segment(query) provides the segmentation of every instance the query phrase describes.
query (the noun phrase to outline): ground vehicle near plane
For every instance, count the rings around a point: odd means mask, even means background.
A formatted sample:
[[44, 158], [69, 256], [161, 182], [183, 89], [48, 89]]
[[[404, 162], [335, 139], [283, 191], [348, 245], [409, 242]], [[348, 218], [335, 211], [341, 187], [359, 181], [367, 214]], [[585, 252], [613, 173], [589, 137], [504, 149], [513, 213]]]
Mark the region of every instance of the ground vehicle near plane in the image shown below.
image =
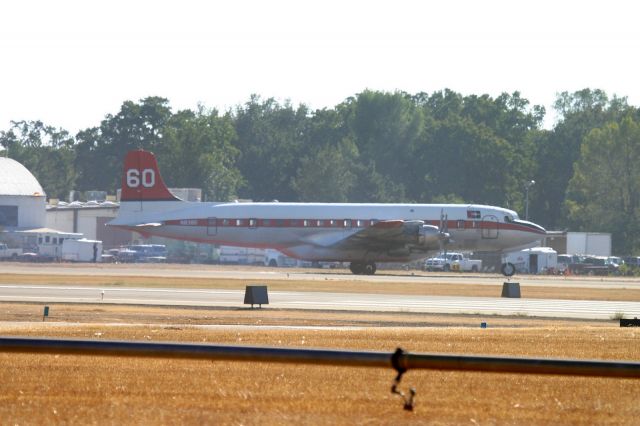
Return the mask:
[[619, 274], [619, 266], [611, 257], [599, 256], [580, 256], [580, 262], [569, 264], [569, 270], [571, 274], [580, 275], [615, 275]]
[[470, 259], [461, 253], [446, 253], [436, 257], [427, 259], [424, 264], [423, 270], [430, 271], [443, 271], [447, 272], [451, 270], [466, 272], [477, 272], [481, 270], [482, 266], [482, 260], [474, 260]]
[[421, 259], [446, 247], [456, 250], [504, 251], [533, 246], [547, 233], [543, 228], [530, 222], [520, 220], [515, 212], [504, 208], [482, 205], [426, 204], [373, 204], [295, 203], [273, 202], [267, 203], [185, 202], [172, 195], [165, 185], [159, 172], [155, 156], [149, 152], [140, 150], [129, 152], [126, 157], [122, 179], [121, 203], [118, 215], [109, 225], [128, 229], [142, 234], [200, 242], [239, 246], [276, 249], [290, 257], [310, 261], [348, 261], [353, 274], [373, 274], [376, 270], [376, 262], [404, 262]]
[[22, 249], [18, 248], [8, 248], [7, 244], [3, 243], [0, 243], [0, 259], [5, 260], [15, 260], [23, 253]]
[[267, 249], [264, 256], [264, 262], [266, 266], [277, 267], [293, 267], [298, 266], [296, 259], [290, 257], [283, 254], [277, 250]]

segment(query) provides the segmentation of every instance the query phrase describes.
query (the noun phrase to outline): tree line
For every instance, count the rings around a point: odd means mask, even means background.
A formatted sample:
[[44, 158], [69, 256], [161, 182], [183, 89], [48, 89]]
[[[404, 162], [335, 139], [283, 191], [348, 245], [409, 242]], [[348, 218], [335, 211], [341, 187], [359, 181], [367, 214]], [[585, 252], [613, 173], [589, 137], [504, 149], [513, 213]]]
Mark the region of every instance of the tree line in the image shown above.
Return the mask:
[[0, 134], [1, 153], [22, 163], [37, 177], [49, 197], [66, 199], [70, 190], [103, 190], [113, 194], [119, 188], [122, 163], [126, 151], [141, 148], [155, 152], [165, 181], [173, 187], [201, 187], [206, 200], [226, 201], [236, 198], [269, 201], [463, 203], [479, 203], [509, 207], [524, 217], [526, 182], [536, 181], [529, 189], [529, 218], [547, 228], [613, 233], [614, 252], [640, 254], [640, 109], [629, 105], [626, 98], [608, 96], [604, 91], [588, 89], [558, 93], [554, 107], [557, 120], [552, 129], [544, 129], [545, 107], [531, 104], [517, 92], [493, 97], [486, 95], [464, 95], [448, 90], [426, 93], [364, 91], [333, 107], [313, 111], [303, 104], [296, 106], [253, 95], [246, 103], [224, 112], [200, 106], [195, 110], [173, 111], [167, 98], [154, 97], [124, 102], [116, 115], [107, 114], [100, 124], [73, 134], [38, 121], [15, 121]]

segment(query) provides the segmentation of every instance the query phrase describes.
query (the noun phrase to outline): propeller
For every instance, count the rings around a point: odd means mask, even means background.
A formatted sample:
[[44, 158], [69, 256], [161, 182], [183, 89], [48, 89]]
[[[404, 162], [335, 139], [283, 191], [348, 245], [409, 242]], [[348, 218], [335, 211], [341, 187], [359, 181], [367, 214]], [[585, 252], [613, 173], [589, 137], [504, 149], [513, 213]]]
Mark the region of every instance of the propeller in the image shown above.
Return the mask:
[[439, 228], [440, 232], [439, 237], [439, 243], [440, 251], [446, 259], [446, 246], [449, 241], [450, 243], [450, 235], [448, 232], [448, 215], [445, 215], [443, 209], [441, 209]]

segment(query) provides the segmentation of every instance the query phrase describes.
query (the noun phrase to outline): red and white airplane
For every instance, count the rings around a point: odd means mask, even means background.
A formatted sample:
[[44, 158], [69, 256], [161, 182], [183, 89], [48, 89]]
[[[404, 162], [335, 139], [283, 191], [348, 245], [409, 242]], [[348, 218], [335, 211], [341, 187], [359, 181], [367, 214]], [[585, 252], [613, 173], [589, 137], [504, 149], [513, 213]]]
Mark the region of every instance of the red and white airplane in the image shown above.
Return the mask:
[[541, 226], [519, 219], [516, 212], [503, 208], [481, 205], [431, 204], [380, 204], [253, 202], [249, 203], [227, 202], [186, 202], [175, 197], [164, 184], [154, 155], [146, 150], [129, 151], [125, 158], [119, 214], [109, 225], [131, 230], [146, 236], [157, 236], [199, 242], [226, 245], [276, 249], [291, 257], [311, 261], [333, 261], [350, 262], [350, 269], [355, 274], [373, 274], [376, 270], [376, 262], [405, 262], [422, 258], [444, 249], [471, 251], [512, 251], [537, 245], [547, 232]]

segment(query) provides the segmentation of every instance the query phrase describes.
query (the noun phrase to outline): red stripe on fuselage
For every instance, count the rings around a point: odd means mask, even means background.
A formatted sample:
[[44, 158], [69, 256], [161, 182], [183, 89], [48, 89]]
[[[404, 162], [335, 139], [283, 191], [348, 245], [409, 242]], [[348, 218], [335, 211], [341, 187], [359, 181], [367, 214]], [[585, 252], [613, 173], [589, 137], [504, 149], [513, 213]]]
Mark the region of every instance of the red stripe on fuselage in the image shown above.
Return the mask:
[[[232, 228], [337, 228], [347, 229], [356, 228], [366, 228], [372, 226], [383, 228], [389, 228], [401, 226], [404, 221], [398, 220], [386, 220], [382, 221], [357, 219], [265, 219], [211, 218], [209, 219], [188, 219], [163, 221], [163, 225]], [[450, 231], [471, 229], [510, 230], [544, 235], [545, 232], [533, 227], [520, 224], [478, 220], [449, 220], [442, 224]], [[425, 224], [433, 225], [437, 227], [441, 224], [440, 220], [424, 220]]]

